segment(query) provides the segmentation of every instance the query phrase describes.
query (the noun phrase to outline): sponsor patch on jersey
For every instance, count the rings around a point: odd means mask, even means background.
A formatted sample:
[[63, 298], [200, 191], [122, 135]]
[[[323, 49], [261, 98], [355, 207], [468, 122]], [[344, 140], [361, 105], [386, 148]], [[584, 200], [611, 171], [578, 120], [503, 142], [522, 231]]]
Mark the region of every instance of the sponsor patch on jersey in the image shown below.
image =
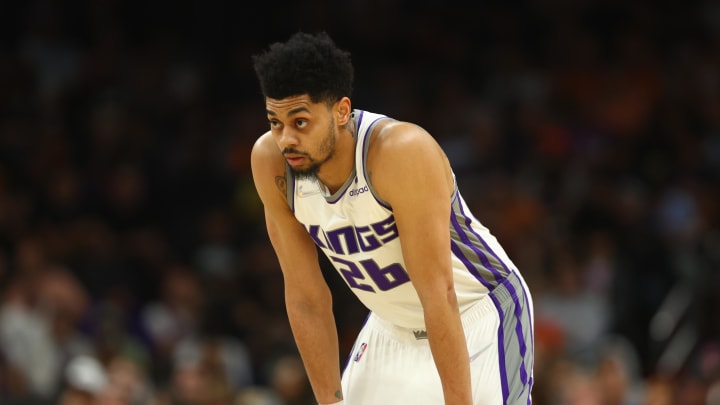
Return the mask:
[[349, 191], [349, 196], [354, 197], [366, 192], [369, 192], [369, 189], [367, 185], [360, 187]]
[[354, 361], [356, 362], [360, 361], [360, 360], [367, 348], [367, 344], [364, 342], [363, 342], [358, 349], [354, 357]]

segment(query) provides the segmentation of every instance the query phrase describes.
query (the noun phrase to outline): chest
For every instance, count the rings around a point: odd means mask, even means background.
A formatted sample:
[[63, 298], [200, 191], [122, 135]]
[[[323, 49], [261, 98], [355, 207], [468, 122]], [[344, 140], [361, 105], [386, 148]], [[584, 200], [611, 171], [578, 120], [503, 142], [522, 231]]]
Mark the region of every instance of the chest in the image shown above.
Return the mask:
[[318, 246], [335, 254], [348, 255], [374, 251], [398, 238], [398, 232], [392, 211], [377, 200], [365, 182], [352, 182], [333, 196], [327, 196], [318, 184], [308, 181], [303, 181], [297, 185], [294, 204], [296, 218], [305, 228]]

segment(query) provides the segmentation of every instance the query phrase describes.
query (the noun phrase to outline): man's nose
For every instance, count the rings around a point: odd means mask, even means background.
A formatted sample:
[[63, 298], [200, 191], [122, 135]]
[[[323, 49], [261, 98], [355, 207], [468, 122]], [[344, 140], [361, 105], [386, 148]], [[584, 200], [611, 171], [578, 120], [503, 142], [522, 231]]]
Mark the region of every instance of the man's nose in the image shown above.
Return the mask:
[[291, 148], [295, 148], [298, 144], [298, 138], [296, 132], [290, 128], [284, 127], [280, 133], [278, 139], [278, 143], [281, 149]]

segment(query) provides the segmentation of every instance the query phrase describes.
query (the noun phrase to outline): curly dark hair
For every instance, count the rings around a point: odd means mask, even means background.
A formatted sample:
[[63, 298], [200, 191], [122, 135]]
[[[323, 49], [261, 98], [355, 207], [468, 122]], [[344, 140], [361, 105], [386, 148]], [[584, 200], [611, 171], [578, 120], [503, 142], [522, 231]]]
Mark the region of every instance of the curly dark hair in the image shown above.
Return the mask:
[[275, 99], [281, 99], [292, 96], [307, 94], [313, 103], [324, 102], [331, 104], [336, 102], [343, 97], [351, 95], [353, 85], [354, 73], [350, 53], [338, 48], [326, 32], [320, 32], [315, 34], [296, 32], [285, 43], [275, 42], [264, 52], [253, 56], [254, 68], [259, 81], [261, 90], [264, 96]]

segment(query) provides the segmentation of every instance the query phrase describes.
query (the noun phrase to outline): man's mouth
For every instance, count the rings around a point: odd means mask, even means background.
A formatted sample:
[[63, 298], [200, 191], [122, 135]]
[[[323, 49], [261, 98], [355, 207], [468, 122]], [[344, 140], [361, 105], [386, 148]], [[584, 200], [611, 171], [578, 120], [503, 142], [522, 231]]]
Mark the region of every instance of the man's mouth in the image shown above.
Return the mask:
[[304, 159], [306, 159], [307, 158], [303, 155], [297, 154], [286, 154], [285, 157], [288, 163], [293, 166], [296, 166], [302, 163]]

